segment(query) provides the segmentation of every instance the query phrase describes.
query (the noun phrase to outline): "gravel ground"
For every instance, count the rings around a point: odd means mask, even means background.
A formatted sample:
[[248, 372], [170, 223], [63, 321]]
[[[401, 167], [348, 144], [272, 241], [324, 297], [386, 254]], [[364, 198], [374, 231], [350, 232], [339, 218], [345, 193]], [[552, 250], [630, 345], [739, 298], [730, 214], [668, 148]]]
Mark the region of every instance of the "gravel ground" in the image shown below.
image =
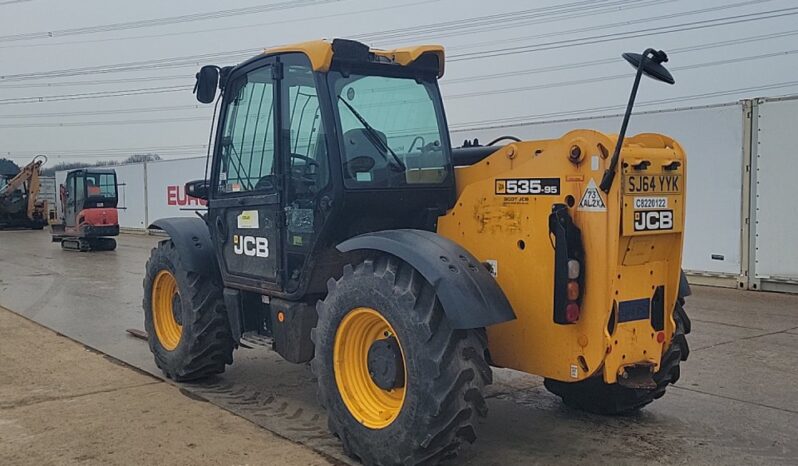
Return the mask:
[[0, 465], [86, 464], [216, 464], [235, 465], [252, 464], [313, 465], [329, 464], [324, 458], [309, 449], [286, 440], [212, 404], [187, 397], [181, 389], [121, 364], [0, 307], [0, 446]]

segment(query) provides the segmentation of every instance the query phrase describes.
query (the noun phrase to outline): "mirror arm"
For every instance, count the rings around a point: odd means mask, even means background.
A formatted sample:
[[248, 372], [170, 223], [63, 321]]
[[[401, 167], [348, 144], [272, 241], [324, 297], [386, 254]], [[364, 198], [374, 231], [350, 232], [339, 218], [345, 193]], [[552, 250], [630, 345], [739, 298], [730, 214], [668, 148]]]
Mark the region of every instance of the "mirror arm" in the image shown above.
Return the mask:
[[610, 166], [605, 170], [600, 184], [600, 188], [603, 192], [608, 193], [613, 183], [616, 173], [617, 165], [620, 153], [622, 147], [630, 117], [636, 97], [643, 72], [644, 65], [650, 54], [657, 54], [658, 52], [652, 48], [648, 48], [643, 52], [641, 61], [638, 66], [634, 82], [622, 123], [617, 142], [610, 162]]

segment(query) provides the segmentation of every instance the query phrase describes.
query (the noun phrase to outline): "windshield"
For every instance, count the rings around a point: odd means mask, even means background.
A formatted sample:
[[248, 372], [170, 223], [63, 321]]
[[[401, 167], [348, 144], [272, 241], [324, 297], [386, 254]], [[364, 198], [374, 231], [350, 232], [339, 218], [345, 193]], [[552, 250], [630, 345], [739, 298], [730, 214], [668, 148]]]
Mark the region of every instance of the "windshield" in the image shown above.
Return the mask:
[[117, 197], [117, 193], [115, 175], [112, 173], [86, 173], [85, 178], [87, 198], [104, 198], [111, 199]]
[[417, 82], [414, 78], [351, 74], [345, 77], [340, 72], [330, 72], [331, 87], [341, 127], [344, 177], [347, 187], [394, 187], [412, 184], [442, 184], [447, 178], [449, 167], [449, 151], [437, 87], [431, 82]]

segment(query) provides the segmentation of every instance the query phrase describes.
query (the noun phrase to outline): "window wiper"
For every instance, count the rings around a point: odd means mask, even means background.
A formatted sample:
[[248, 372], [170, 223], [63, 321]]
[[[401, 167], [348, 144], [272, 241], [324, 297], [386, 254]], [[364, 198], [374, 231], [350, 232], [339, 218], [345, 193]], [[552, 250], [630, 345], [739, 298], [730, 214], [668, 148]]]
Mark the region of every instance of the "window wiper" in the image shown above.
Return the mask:
[[406, 171], [407, 169], [405, 165], [399, 157], [381, 138], [378, 133], [364, 118], [360, 113], [356, 111], [354, 107], [343, 99], [339, 94], [338, 99], [344, 104], [363, 126], [367, 130], [367, 134], [371, 142], [379, 149], [382, 156], [388, 161], [386, 154], [390, 153], [395, 162], [402, 171]]

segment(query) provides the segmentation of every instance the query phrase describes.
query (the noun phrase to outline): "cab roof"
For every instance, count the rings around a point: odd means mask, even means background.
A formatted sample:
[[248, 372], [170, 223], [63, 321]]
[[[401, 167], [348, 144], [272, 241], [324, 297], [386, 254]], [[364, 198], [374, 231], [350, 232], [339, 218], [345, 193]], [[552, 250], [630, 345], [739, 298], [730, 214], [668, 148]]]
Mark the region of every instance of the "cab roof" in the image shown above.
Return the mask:
[[370, 55], [381, 61], [386, 61], [403, 66], [411, 65], [424, 55], [431, 54], [437, 57], [437, 75], [439, 79], [443, 76], [445, 59], [444, 48], [440, 45], [422, 45], [385, 50], [371, 48], [358, 42], [344, 39], [334, 39], [333, 41], [325, 40], [316, 40], [268, 48], [264, 50], [263, 55], [275, 55], [275, 54], [296, 52], [305, 54], [309, 59], [314, 71], [327, 72], [330, 68], [334, 57], [339, 59], [339, 55], [347, 54], [347, 58], [352, 56], [350, 52], [356, 54], [367, 49]]

